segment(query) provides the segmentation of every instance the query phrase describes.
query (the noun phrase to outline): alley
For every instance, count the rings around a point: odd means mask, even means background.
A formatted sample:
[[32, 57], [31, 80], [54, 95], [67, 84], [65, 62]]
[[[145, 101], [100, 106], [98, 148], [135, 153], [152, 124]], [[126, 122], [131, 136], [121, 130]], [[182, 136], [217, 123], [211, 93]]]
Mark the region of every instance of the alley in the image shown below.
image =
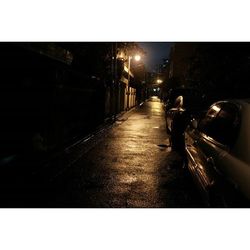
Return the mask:
[[132, 111], [125, 117], [121, 117], [111, 129], [107, 130], [100, 136], [87, 143], [89, 147], [74, 164], [67, 167], [51, 181], [49, 192], [43, 198], [43, 202], [38, 206], [57, 207], [118, 207], [122, 208], [127, 207], [135, 208], [172, 207], [197, 207], [202, 206], [199, 201], [199, 197], [192, 182], [180, 167], [181, 158], [175, 153], [171, 152], [167, 146], [169, 142], [165, 130], [165, 125], [163, 105], [157, 97], [153, 97], [141, 106]]

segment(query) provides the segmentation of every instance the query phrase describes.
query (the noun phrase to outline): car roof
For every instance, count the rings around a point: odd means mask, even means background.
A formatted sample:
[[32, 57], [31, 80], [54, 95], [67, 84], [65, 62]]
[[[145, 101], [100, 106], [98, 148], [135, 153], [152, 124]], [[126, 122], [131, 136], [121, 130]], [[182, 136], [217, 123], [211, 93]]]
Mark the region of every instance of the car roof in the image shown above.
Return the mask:
[[234, 101], [240, 104], [244, 104], [242, 105], [246, 104], [250, 104], [250, 99], [237, 99]]
[[250, 103], [250, 98], [248, 99], [230, 99], [220, 100], [216, 102], [211, 105], [212, 106], [217, 103], [229, 102], [232, 103], [239, 105], [244, 105], [242, 106], [247, 105], [249, 105]]

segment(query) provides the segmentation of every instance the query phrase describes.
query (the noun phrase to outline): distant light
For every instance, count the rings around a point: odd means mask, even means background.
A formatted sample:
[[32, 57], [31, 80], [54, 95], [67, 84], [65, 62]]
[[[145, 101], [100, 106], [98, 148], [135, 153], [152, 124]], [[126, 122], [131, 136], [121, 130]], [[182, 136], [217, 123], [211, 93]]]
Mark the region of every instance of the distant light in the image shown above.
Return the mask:
[[157, 88], [158, 91], [160, 91], [160, 88]]
[[157, 82], [158, 83], [162, 83], [162, 80], [161, 79], [157, 79], [156, 83]]
[[140, 61], [141, 57], [140, 55], [135, 55], [134, 59], [137, 61]]
[[155, 87], [153, 90], [154, 91], [156, 91]]

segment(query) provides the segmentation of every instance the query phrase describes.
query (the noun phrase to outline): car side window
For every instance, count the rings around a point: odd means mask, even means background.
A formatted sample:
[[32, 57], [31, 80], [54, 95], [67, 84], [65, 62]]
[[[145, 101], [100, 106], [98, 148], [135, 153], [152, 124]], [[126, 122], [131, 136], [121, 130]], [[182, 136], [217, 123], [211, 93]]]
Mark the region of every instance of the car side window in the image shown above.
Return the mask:
[[209, 109], [204, 118], [200, 121], [198, 126], [198, 130], [207, 135], [213, 138], [216, 136], [216, 117], [220, 111], [221, 109], [221, 105], [219, 104], [215, 104]]
[[220, 133], [218, 133], [217, 140], [223, 144], [230, 146], [235, 142], [238, 133], [240, 122], [240, 118], [239, 111], [237, 106], [231, 103], [224, 103], [221, 110], [218, 115], [216, 119], [217, 121], [218, 130], [220, 130]]
[[201, 121], [201, 125], [199, 127], [200, 131], [211, 137], [215, 140], [225, 145], [231, 146], [235, 141], [238, 133], [240, 121], [239, 116], [239, 111], [237, 106], [231, 103], [227, 102], [218, 105], [212, 106], [208, 112], [207, 113], [206, 117]]

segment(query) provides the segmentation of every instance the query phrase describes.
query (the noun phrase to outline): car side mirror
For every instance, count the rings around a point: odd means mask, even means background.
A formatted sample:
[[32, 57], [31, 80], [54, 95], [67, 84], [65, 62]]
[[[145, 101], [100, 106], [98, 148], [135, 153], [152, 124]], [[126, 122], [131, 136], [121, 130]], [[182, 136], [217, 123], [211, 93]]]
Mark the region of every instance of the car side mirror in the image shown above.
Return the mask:
[[196, 119], [192, 119], [191, 122], [191, 126], [193, 129], [197, 129], [198, 125], [198, 121]]

